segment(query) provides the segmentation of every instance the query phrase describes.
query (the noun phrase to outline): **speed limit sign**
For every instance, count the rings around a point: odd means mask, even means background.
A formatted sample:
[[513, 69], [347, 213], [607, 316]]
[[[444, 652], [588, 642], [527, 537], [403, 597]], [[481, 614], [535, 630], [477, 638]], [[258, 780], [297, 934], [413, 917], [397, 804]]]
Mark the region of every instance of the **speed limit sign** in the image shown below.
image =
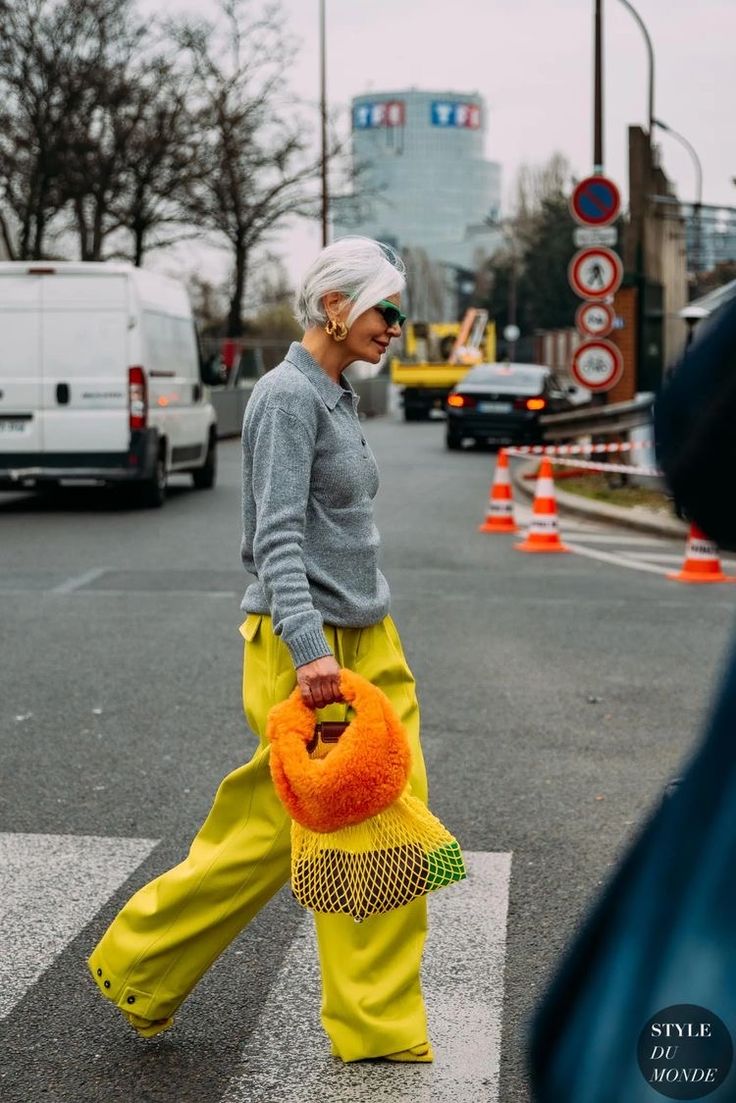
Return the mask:
[[576, 382], [580, 385], [594, 392], [603, 392], [612, 389], [621, 379], [624, 367], [622, 354], [617, 346], [606, 340], [590, 340], [579, 345], [574, 354], [571, 369], [571, 373]]

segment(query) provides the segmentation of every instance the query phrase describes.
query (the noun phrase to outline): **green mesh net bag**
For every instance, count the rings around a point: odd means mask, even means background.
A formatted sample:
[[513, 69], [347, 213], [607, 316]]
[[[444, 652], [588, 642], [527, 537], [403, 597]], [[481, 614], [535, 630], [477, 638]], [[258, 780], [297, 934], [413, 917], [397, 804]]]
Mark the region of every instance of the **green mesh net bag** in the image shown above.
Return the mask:
[[300, 904], [316, 912], [345, 913], [358, 920], [397, 908], [424, 894], [463, 879], [466, 875], [462, 854], [456, 840], [416, 797], [406, 793], [384, 811], [360, 823], [328, 833], [318, 833], [292, 822], [292, 891]]
[[298, 690], [269, 713], [268, 733], [271, 744], [271, 770], [277, 792], [292, 817], [292, 890], [300, 905], [319, 913], [343, 913], [359, 920], [395, 909], [426, 893], [464, 879], [466, 872], [459, 844], [438, 819], [407, 788], [411, 759], [406, 733], [385, 694], [353, 672], [341, 670], [341, 691], [356, 713], [336, 744], [314, 746], [315, 714], [304, 705]]

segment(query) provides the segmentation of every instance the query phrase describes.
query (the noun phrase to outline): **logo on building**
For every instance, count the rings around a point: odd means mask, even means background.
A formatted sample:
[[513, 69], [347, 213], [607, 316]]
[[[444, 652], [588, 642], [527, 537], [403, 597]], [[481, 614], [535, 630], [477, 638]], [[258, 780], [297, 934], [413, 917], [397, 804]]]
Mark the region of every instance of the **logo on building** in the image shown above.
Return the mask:
[[431, 106], [431, 121], [433, 126], [448, 128], [456, 128], [479, 129], [481, 124], [481, 109], [479, 104], [463, 102], [443, 101], [432, 101]]
[[370, 103], [362, 103], [354, 107], [354, 129], [365, 129], [403, 126], [405, 122], [405, 101], [381, 101]]

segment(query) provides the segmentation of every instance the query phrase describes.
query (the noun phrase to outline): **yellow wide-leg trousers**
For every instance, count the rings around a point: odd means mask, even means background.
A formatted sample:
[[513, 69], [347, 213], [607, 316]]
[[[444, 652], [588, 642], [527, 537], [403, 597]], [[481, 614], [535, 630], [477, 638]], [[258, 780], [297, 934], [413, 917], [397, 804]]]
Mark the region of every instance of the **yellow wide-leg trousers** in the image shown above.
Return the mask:
[[[290, 823], [271, 783], [265, 728], [268, 710], [292, 691], [297, 678], [286, 646], [273, 634], [270, 617], [251, 613], [240, 630], [245, 639], [243, 698], [247, 721], [260, 740], [253, 759], [227, 776], [219, 787], [211, 810], [185, 860], [138, 891], [120, 911], [89, 958], [90, 971], [101, 992], [122, 1010], [153, 1021], [171, 1016], [210, 966], [271, 896], [287, 882], [290, 872]], [[426, 897], [422, 897], [399, 909], [358, 923], [345, 915], [317, 914], [315, 920], [322, 978], [322, 1022], [336, 1055], [347, 1061], [376, 1057], [412, 1047], [428, 1039], [420, 982], [420, 965], [426, 933]], [[412, 747], [411, 792], [427, 801], [426, 775], [419, 740], [419, 715], [414, 683], [393, 621], [388, 617], [377, 625], [362, 629], [324, 628], [339, 665], [353, 670], [384, 690], [402, 720]], [[346, 707], [335, 705], [318, 713], [320, 719], [344, 719]]]

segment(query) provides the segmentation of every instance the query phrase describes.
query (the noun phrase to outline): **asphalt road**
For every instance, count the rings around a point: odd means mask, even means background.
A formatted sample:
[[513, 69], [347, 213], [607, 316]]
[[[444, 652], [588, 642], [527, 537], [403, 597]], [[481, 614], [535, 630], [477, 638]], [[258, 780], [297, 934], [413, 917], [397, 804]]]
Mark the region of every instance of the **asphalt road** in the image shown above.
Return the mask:
[[[175, 1031], [145, 1045], [100, 1000], [84, 971], [84, 956], [130, 892], [182, 857], [221, 777], [250, 755], [253, 744], [242, 717], [239, 595], [247, 582], [239, 567], [239, 444], [222, 443], [219, 486], [201, 493], [176, 480], [162, 512], [135, 512], [97, 490], [53, 498], [0, 494], [1, 834], [18, 867], [4, 901], [10, 944], [2, 947], [5, 1004], [0, 999], [0, 1095], [5, 1103], [149, 1103], [215, 1103], [222, 1099], [270, 1103], [284, 1095], [300, 1027], [298, 993], [304, 917], [286, 892], [278, 896], [203, 980], [180, 1014]], [[494, 459], [485, 452], [445, 453], [440, 424], [403, 425], [389, 418], [365, 423], [383, 475], [377, 513], [397, 621], [419, 686], [432, 809], [451, 827], [492, 886], [511, 857], [507, 924], [499, 906], [494, 913], [506, 937], [500, 1093], [489, 1085], [487, 1100], [527, 1101], [523, 1052], [524, 1024], [557, 955], [620, 852], [698, 737], [731, 631], [736, 587], [685, 587], [655, 574], [584, 556], [526, 556], [512, 551], [512, 538], [479, 535]], [[395, 1076], [370, 1097], [393, 1101], [451, 1098], [439, 1073], [423, 1070], [420, 1091]], [[317, 1077], [311, 1097], [339, 1103], [369, 1096], [362, 1070], [351, 1070], [351, 1081]], [[271, 1087], [249, 1088], [242, 1055], [250, 1043], [266, 1055]], [[53, 869], [35, 868], [37, 835], [62, 839]], [[459, 922], [462, 942], [485, 924], [482, 908]], [[55, 916], [72, 897], [80, 906], [65, 935]], [[472, 1046], [477, 1023], [458, 1021], [458, 1033]]]

